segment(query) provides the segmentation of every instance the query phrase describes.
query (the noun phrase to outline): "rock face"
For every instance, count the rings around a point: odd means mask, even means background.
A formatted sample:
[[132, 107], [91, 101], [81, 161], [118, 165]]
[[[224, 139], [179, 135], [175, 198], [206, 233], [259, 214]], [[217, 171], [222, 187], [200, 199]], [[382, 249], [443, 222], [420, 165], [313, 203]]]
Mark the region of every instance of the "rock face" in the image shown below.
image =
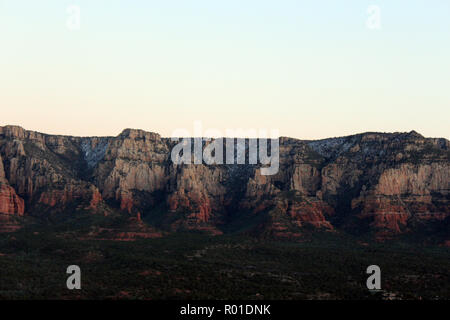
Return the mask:
[[[84, 178], [86, 174], [85, 161], [81, 155], [81, 138], [77, 138], [58, 136], [51, 136], [25, 130], [19, 127], [8, 127], [0, 128], [0, 151], [3, 159], [4, 179], [15, 191], [23, 201], [25, 205], [25, 211], [31, 214], [36, 213], [44, 213], [50, 210], [56, 212], [74, 209], [74, 206], [95, 209], [101, 201], [100, 195], [96, 186]], [[16, 214], [24, 213], [23, 205], [18, 207]]]
[[2, 158], [0, 156], [0, 214], [15, 215], [24, 215], [24, 200], [19, 197], [16, 193], [14, 189], [9, 184], [5, 177], [4, 169], [3, 164]]
[[357, 234], [370, 233], [381, 239], [415, 231], [428, 224], [448, 221], [450, 214], [450, 142], [445, 139], [427, 139], [415, 132], [405, 133], [370, 133], [314, 141], [280, 138], [280, 161], [278, 174], [272, 175], [261, 175], [261, 165], [244, 164], [240, 165], [173, 164], [169, 155], [175, 143], [157, 134], [128, 128], [116, 137], [83, 137], [53, 136], [25, 130], [14, 126], [0, 127], [0, 213], [11, 215], [36, 215], [70, 213], [79, 210], [102, 213], [120, 211], [138, 219], [155, 220], [173, 230], [182, 228], [205, 230], [218, 233], [230, 226], [238, 226], [281, 237], [301, 237], [305, 230], [346, 231]]
[[352, 208], [360, 211], [359, 217], [373, 217], [372, 225], [378, 229], [386, 229], [395, 233], [399, 233], [408, 228], [409, 220], [444, 220], [449, 214], [449, 206], [448, 202], [450, 177], [448, 164], [438, 163], [434, 163], [418, 165], [408, 164], [402, 164], [395, 168], [385, 170], [380, 176], [376, 185], [370, 190], [363, 193], [357, 198], [352, 201]]

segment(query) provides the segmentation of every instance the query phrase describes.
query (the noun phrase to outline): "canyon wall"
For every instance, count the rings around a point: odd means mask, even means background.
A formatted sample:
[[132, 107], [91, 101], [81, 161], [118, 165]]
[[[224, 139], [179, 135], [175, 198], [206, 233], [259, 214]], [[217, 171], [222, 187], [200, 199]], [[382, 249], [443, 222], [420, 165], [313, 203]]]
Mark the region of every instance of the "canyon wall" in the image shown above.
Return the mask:
[[246, 164], [239, 165], [173, 164], [170, 155], [174, 142], [157, 134], [133, 129], [126, 129], [116, 137], [77, 137], [48, 135], [13, 126], [0, 127], [0, 214], [21, 216], [72, 213], [80, 210], [104, 214], [117, 212], [151, 221], [157, 214], [172, 231], [182, 228], [205, 230], [218, 233], [230, 226], [249, 227], [254, 231], [280, 237], [300, 237], [306, 232], [317, 230], [333, 232], [344, 231], [360, 234], [372, 234], [380, 239], [414, 231], [430, 223], [447, 223], [450, 215], [450, 144], [448, 140], [424, 138], [416, 132], [402, 133], [366, 133], [346, 137], [309, 141], [281, 137], [280, 142], [280, 164], [278, 173], [270, 176], [261, 174], [261, 166]]

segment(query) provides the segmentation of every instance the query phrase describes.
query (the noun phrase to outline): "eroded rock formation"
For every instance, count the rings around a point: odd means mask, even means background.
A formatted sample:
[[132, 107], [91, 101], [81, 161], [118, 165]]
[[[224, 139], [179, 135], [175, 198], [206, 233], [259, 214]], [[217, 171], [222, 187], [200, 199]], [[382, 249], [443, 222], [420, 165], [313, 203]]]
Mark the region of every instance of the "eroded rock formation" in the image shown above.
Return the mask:
[[255, 230], [264, 230], [281, 237], [300, 237], [305, 227], [327, 231], [371, 232], [381, 239], [412, 231], [429, 221], [443, 221], [450, 216], [450, 144], [448, 140], [424, 138], [416, 132], [404, 133], [369, 133], [314, 141], [280, 138], [280, 168], [276, 175], [262, 175], [260, 165], [186, 165], [174, 165], [169, 156], [174, 143], [158, 134], [126, 128], [118, 137], [85, 137], [53, 136], [25, 130], [15, 126], [0, 127], [0, 213], [11, 215], [37, 215], [84, 210], [95, 212], [120, 211], [131, 216], [151, 220], [156, 215], [173, 230], [180, 228], [207, 230], [217, 233], [228, 225], [239, 225], [239, 221], [254, 221]]

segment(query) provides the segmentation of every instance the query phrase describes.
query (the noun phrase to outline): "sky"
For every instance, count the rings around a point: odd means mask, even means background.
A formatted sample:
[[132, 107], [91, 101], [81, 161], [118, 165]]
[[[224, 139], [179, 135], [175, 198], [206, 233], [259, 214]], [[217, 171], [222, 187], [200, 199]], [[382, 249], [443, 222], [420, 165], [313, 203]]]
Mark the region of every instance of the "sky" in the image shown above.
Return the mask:
[[[168, 1], [136, 0], [0, 0], [0, 125], [19, 125], [27, 129], [54, 134], [89, 136], [116, 136], [125, 128], [137, 128], [170, 136], [176, 130], [183, 129], [193, 133], [195, 121], [201, 121], [203, 128], [212, 128], [225, 133], [226, 129], [255, 129], [278, 130], [280, 135], [304, 139], [315, 139], [340, 136], [370, 131], [385, 132], [403, 132], [415, 130], [427, 137], [450, 137], [450, 0], [283, 0], [277, 1], [257, 0], [172, 0]], [[80, 8], [79, 29], [73, 30], [74, 12], [66, 9], [74, 5]]]

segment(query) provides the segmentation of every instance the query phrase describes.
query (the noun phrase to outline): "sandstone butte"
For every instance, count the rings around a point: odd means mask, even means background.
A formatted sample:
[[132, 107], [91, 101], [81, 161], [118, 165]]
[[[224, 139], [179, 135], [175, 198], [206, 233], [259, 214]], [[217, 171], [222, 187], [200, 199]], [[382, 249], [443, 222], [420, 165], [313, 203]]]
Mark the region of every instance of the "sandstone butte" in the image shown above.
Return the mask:
[[261, 176], [259, 165], [174, 165], [169, 158], [174, 142], [155, 133], [126, 128], [118, 137], [79, 137], [50, 135], [26, 130], [16, 126], [0, 126], [0, 206], [1, 224], [5, 216], [41, 216], [47, 214], [69, 214], [80, 210], [100, 214], [118, 211], [135, 218], [142, 225], [141, 217], [149, 217], [157, 211], [166, 215], [170, 230], [189, 229], [205, 230], [218, 235], [229, 224], [249, 223], [253, 231], [277, 237], [298, 238], [308, 229], [334, 232], [346, 231], [357, 234], [370, 234], [381, 240], [423, 228], [436, 227], [444, 236], [443, 243], [449, 243], [450, 189], [450, 142], [443, 138], [425, 138], [414, 131], [407, 133], [365, 133], [344, 137], [310, 141], [281, 137], [280, 142], [280, 170], [275, 176]]

